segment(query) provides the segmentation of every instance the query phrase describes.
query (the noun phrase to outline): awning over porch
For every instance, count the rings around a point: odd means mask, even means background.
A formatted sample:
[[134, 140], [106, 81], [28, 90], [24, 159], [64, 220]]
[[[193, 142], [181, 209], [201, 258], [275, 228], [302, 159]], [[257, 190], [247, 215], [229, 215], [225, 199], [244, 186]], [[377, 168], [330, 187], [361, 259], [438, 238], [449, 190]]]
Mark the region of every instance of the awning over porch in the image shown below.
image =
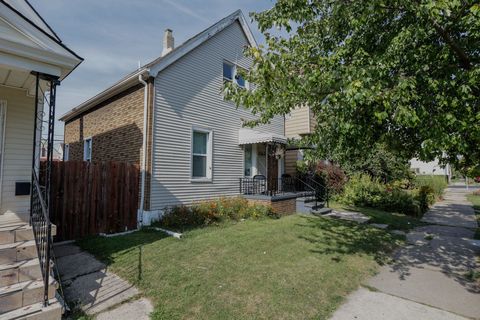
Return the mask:
[[262, 132], [251, 129], [241, 128], [243, 129], [239, 129], [239, 145], [253, 144], [264, 143], [270, 143], [287, 144], [287, 137], [274, 133]]

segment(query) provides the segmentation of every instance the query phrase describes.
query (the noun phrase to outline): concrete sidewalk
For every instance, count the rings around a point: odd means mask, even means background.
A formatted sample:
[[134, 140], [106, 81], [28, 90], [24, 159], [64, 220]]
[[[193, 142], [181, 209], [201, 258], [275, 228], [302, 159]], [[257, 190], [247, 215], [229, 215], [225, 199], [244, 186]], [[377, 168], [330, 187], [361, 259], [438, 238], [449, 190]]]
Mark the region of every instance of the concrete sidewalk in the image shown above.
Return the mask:
[[139, 297], [139, 292], [135, 287], [108, 270], [106, 266], [88, 253], [82, 251], [79, 247], [74, 244], [54, 245], [54, 250], [64, 292], [66, 300], [70, 303], [78, 304], [83, 311], [90, 315], [95, 315], [97, 319], [138, 320], [145, 320], [149, 319], [149, 315], [153, 310], [151, 303], [147, 299]]
[[444, 201], [438, 203], [427, 212], [422, 220], [432, 225], [417, 228], [406, 236], [409, 245], [397, 251], [392, 264], [381, 268], [380, 273], [365, 283], [370, 290], [362, 288], [348, 297], [347, 302], [338, 309], [333, 316], [333, 320], [355, 319], [359, 320], [384, 319], [400, 320], [407, 319], [456, 319], [480, 319], [480, 286], [476, 283], [469, 281], [465, 274], [470, 271], [479, 269], [480, 246], [472, 240], [477, 224], [473, 208], [466, 198], [467, 190], [451, 187], [446, 192]]

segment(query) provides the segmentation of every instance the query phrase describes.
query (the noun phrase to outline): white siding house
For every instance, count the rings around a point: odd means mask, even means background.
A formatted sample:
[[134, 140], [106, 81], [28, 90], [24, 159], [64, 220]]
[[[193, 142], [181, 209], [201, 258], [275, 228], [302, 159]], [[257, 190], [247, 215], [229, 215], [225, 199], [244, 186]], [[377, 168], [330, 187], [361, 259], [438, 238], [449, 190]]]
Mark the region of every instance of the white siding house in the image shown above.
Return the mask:
[[[0, 150], [1, 154], [0, 165], [1, 170], [0, 179], [0, 214], [11, 213], [24, 216], [29, 212], [30, 200], [30, 195], [18, 195], [15, 191], [17, 183], [30, 182], [32, 165], [33, 151], [35, 93], [36, 83], [36, 73], [52, 77], [61, 80], [76, 66], [81, 62], [80, 58], [70, 51], [30, 5], [24, 0], [0, 1]], [[40, 80], [39, 84], [42, 91], [48, 91], [48, 81]]]
[[413, 172], [419, 175], [439, 175], [444, 176], [450, 178], [452, 173], [451, 174], [451, 169], [449, 165], [444, 166], [440, 165], [437, 160], [426, 162], [413, 158], [415, 159], [410, 160], [410, 167]]
[[[242, 128], [242, 119], [249, 120], [254, 118], [250, 112], [224, 100], [222, 90], [224, 84], [223, 65], [225, 63], [246, 69], [250, 67], [251, 61], [243, 56], [245, 46], [251, 45], [239, 21], [235, 21], [156, 75], [155, 82], [153, 161], [151, 188], [151, 210], [161, 209], [167, 206], [215, 197], [239, 195], [239, 178], [244, 177], [244, 146], [239, 144], [239, 133]], [[209, 171], [206, 178], [198, 179], [192, 175], [192, 152], [193, 132], [198, 131], [207, 132], [211, 141], [208, 159]], [[269, 125], [255, 128], [255, 131], [275, 134], [280, 136], [284, 135], [284, 117], [276, 116]]]
[[[158, 216], [165, 207], [182, 204], [188, 205], [195, 201], [242, 194], [241, 179], [249, 180], [260, 179], [265, 192], [278, 188], [278, 180], [284, 172], [283, 150], [287, 141], [284, 128], [284, 117], [276, 117], [268, 124], [249, 129], [243, 127], [244, 120], [255, 119], [251, 112], [225, 100], [222, 93], [225, 81], [232, 81], [249, 91], [250, 87], [238, 74], [239, 69], [250, 69], [251, 61], [243, 55], [246, 46], [257, 46], [256, 42], [242, 13], [239, 9], [175, 48], [172, 30], [167, 29], [164, 34], [164, 48], [160, 57], [126, 76], [112, 86], [73, 109], [60, 118], [66, 122], [66, 136], [75, 137], [65, 143], [77, 143], [76, 137], [84, 136], [86, 131], [75, 124], [88, 118], [93, 123], [100, 115], [118, 119], [122, 115], [130, 117], [129, 110], [143, 110], [143, 122], [139, 122], [135, 131], [139, 133], [133, 140], [142, 140], [139, 160], [142, 176], [140, 188], [139, 223], [144, 215], [147, 221]], [[95, 156], [95, 151], [104, 148], [117, 151], [122, 147], [119, 142], [114, 145], [102, 145], [99, 132], [91, 136], [95, 161], [105, 161], [101, 157]], [[144, 99], [122, 99], [134, 91]], [[123, 130], [113, 120], [109, 130]], [[85, 155], [85, 151], [77, 149], [74, 159], [79, 160], [81, 154]], [[93, 129], [109, 134], [100, 124]], [[70, 159], [75, 155], [69, 145]]]

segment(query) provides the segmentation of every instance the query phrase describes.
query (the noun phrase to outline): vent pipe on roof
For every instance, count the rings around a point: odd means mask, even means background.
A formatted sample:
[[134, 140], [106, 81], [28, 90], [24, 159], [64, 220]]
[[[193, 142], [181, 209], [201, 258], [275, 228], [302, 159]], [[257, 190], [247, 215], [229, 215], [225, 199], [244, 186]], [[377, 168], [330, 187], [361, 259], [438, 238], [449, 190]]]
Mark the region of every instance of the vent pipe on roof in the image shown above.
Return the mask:
[[170, 52], [174, 49], [174, 40], [173, 33], [171, 29], [166, 29], [164, 33], [163, 42], [163, 47], [162, 56], [164, 56]]

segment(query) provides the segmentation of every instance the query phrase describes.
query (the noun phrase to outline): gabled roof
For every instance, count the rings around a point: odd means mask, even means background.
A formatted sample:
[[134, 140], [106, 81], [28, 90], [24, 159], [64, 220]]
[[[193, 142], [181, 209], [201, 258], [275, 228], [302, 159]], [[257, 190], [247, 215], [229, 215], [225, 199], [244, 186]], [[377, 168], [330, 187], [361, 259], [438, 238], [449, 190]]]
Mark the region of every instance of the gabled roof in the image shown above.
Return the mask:
[[83, 59], [70, 49], [64, 45], [60, 39], [26, 0], [0, 0], [0, 26], [2, 30], [0, 34], [0, 52], [5, 65], [22, 69], [27, 73], [32, 70], [59, 77], [61, 79], [65, 78]]
[[66, 113], [59, 119], [65, 122], [84, 112], [119, 93], [135, 84], [139, 83], [138, 76], [156, 76], [160, 72], [199, 46], [206, 41], [234, 23], [238, 21], [250, 44], [253, 48], [257, 46], [255, 39], [241, 10], [237, 10], [231, 14], [194, 36], [175, 48], [167, 54], [156, 59], [137, 70], [127, 75], [110, 87]]
[[2, 1], [9, 5], [22, 15], [33, 23], [44, 32], [55, 38], [56, 40], [61, 42], [61, 40], [53, 30], [27, 0], [4, 0]]

